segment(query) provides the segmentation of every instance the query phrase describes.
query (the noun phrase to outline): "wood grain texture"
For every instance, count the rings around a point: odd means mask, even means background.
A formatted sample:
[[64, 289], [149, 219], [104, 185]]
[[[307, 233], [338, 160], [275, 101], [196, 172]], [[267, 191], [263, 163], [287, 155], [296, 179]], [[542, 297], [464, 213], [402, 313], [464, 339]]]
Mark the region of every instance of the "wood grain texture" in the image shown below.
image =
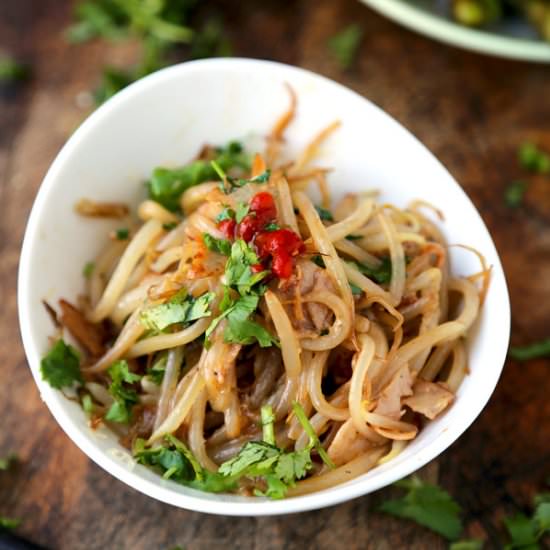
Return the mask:
[[[79, 106], [78, 95], [96, 84], [103, 63], [124, 64], [136, 58], [135, 48], [93, 43], [83, 46], [67, 46], [61, 35], [70, 18], [70, 3], [57, 0], [0, 2], [0, 46], [33, 64], [34, 79], [22, 88], [1, 91], [0, 98], [0, 396], [0, 456], [14, 449], [23, 460], [12, 474], [0, 473], [0, 514], [24, 518], [19, 534], [55, 549], [166, 549], [178, 544], [190, 549], [336, 549], [446, 548], [442, 540], [421, 527], [375, 513], [375, 505], [392, 494], [392, 488], [322, 511], [275, 518], [224, 518], [182, 511], [152, 500], [123, 485], [89, 461], [65, 436], [40, 400], [26, 363], [17, 326], [16, 275], [20, 246], [27, 217], [40, 182], [62, 144], [88, 112]], [[550, 149], [550, 67], [500, 60], [455, 50], [401, 29], [353, 0], [242, 1], [218, 0], [204, 4], [204, 11], [222, 13], [237, 55], [274, 59], [299, 65], [336, 79], [374, 101], [413, 132], [436, 154], [463, 186], [484, 217], [501, 255], [510, 286], [513, 311], [513, 343], [521, 343], [547, 336], [550, 311], [550, 179], [535, 179], [527, 194], [525, 207], [514, 212], [503, 205], [503, 191], [510, 181], [523, 177], [514, 158], [517, 147], [524, 138], [533, 138]], [[491, 402], [473, 426], [423, 474], [449, 489], [465, 508], [466, 535], [487, 539], [487, 548], [497, 548], [501, 516], [529, 508], [534, 494], [542, 489], [550, 470], [550, 402], [548, 398], [548, 360], [521, 364], [509, 362]], [[327, 53], [326, 40], [350, 22], [360, 22], [366, 33], [353, 70], [343, 73]]]

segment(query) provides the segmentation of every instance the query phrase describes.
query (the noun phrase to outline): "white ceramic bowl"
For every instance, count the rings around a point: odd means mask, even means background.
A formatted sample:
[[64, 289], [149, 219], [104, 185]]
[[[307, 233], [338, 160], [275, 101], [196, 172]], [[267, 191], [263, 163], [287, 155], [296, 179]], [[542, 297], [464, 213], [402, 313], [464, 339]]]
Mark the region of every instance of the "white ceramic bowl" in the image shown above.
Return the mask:
[[[92, 114], [72, 136], [54, 161], [39, 191], [27, 226], [20, 263], [18, 296], [21, 329], [27, 358], [43, 400], [66, 433], [93, 461], [126, 484], [154, 498], [187, 509], [218, 514], [254, 516], [298, 512], [327, 506], [369, 493], [412, 473], [445, 450], [475, 419], [489, 399], [501, 371], [508, 344], [510, 316], [507, 290], [501, 264], [490, 236], [477, 211], [454, 179], [421, 143], [385, 113], [359, 95], [327, 79], [304, 70], [271, 62], [241, 59], [216, 59], [187, 63], [162, 70], [128, 87]], [[104, 247], [106, 230], [117, 226], [109, 222], [84, 220], [75, 214], [72, 206], [81, 197], [137, 203], [144, 195], [143, 182], [155, 165], [178, 165], [193, 157], [203, 143], [221, 144], [232, 138], [264, 134], [288, 104], [284, 83], [290, 83], [299, 97], [298, 115], [288, 132], [288, 147], [298, 151], [318, 129], [337, 118], [344, 123], [323, 149], [319, 164], [336, 168], [330, 178], [335, 195], [375, 187], [383, 190], [383, 198], [402, 206], [414, 198], [426, 199], [442, 208], [447, 217], [445, 230], [450, 242], [474, 244], [493, 266], [492, 281], [481, 318], [469, 341], [470, 375], [466, 378], [451, 409], [430, 425], [394, 460], [346, 484], [311, 495], [277, 501], [199, 492], [165, 480], [133, 461], [108, 430], [91, 431], [81, 409], [40, 379], [39, 360], [46, 351], [53, 327], [40, 302], [45, 298], [53, 304], [62, 296], [72, 300], [83, 289], [82, 267]], [[480, 269], [474, 255], [451, 248], [454, 273], [467, 274]]]

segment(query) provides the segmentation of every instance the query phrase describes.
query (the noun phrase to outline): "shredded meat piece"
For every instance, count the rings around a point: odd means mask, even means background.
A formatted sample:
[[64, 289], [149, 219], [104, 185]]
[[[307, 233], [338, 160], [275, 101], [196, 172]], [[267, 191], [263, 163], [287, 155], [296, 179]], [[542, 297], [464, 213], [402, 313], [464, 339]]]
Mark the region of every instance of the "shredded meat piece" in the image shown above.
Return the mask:
[[406, 405], [414, 411], [422, 414], [428, 418], [433, 419], [438, 416], [441, 412], [447, 408], [454, 399], [454, 394], [450, 391], [445, 383], [439, 382], [435, 383], [426, 381], [418, 378], [413, 387], [413, 395], [403, 400], [403, 404]]
[[105, 332], [104, 327], [100, 324], [95, 324], [88, 321], [80, 310], [66, 300], [61, 299], [59, 303], [61, 310], [61, 315], [59, 319], [62, 325], [66, 327], [77, 341], [94, 357], [101, 356], [105, 350], [104, 342], [105, 336]]
[[336, 434], [328, 449], [328, 455], [337, 466], [347, 463], [370, 448], [373, 445], [361, 435], [355, 428], [351, 419], [348, 419], [340, 428]]
[[129, 214], [129, 209], [127, 205], [123, 203], [98, 202], [83, 198], [75, 205], [75, 209], [78, 214], [88, 217], [111, 218], [123, 218]]
[[126, 448], [131, 449], [136, 438], [149, 438], [153, 431], [156, 414], [156, 407], [152, 406], [140, 406], [135, 407], [133, 410], [133, 417], [136, 419], [129, 429], [128, 434], [120, 439], [120, 443]]
[[[312, 332], [316, 334], [330, 327], [333, 312], [325, 305], [313, 302], [300, 303], [299, 298], [313, 292], [335, 292], [334, 286], [327, 272], [309, 260], [299, 259], [293, 274], [283, 286], [276, 290], [283, 303], [287, 304], [286, 308], [294, 328], [303, 332]], [[295, 308], [294, 305], [300, 306]]]
[[401, 418], [401, 398], [413, 395], [413, 391], [412, 386], [414, 381], [407, 364], [404, 364], [397, 372], [389, 383], [382, 392], [374, 410], [375, 413], [397, 420]]

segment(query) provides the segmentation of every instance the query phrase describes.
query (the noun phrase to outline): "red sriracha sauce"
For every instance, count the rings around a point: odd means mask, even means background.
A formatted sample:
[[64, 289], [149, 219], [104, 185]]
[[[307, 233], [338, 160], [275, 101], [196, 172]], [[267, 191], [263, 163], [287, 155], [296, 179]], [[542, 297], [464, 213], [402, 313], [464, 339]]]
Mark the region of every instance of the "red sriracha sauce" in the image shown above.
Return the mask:
[[[260, 259], [264, 262], [271, 258], [272, 262], [271, 269], [276, 276], [283, 279], [289, 278], [292, 274], [294, 257], [305, 250], [305, 245], [299, 236], [290, 229], [277, 229], [273, 231], [266, 231], [265, 227], [276, 220], [277, 210], [273, 196], [268, 192], [260, 192], [253, 196], [249, 204], [249, 211], [239, 224], [232, 220], [222, 220], [218, 226], [226, 238], [231, 239], [237, 236], [248, 242], [253, 242]], [[254, 272], [261, 271], [263, 267], [262, 263], [251, 267]]]

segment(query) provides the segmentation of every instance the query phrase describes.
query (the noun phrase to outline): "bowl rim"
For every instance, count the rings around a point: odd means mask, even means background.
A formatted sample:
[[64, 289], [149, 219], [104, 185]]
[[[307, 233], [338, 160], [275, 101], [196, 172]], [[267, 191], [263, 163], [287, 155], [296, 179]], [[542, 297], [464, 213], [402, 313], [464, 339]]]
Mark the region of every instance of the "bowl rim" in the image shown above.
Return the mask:
[[417, 6], [410, 5], [400, 0], [360, 0], [361, 2], [405, 27], [411, 30], [452, 46], [456, 46], [468, 50], [504, 58], [545, 63], [550, 63], [550, 45], [542, 40], [537, 40], [513, 37], [463, 26], [455, 22], [447, 20], [435, 14], [423, 10]]
[[[200, 512], [233, 516], [263, 516], [293, 513], [319, 509], [359, 497], [388, 485], [412, 473], [442, 453], [468, 428], [482, 411], [492, 394], [500, 376], [505, 360], [510, 329], [510, 303], [502, 266], [492, 239], [478, 211], [460, 186], [431, 152], [403, 126], [377, 106], [359, 94], [332, 80], [308, 70], [276, 62], [245, 58], [214, 58], [183, 63], [160, 70], [130, 85], [93, 112], [72, 135], [64, 145], [49, 168], [38, 191], [27, 223], [21, 252], [18, 276], [18, 307], [20, 328], [27, 361], [40, 393], [41, 398], [65, 433], [88, 457], [107, 472], [134, 489], [151, 497], [174, 506]], [[467, 414], [453, 430], [448, 429], [429, 445], [429, 451], [397, 466], [367, 483], [345, 484], [311, 494], [278, 500], [244, 498], [238, 502], [204, 497], [202, 492], [190, 490], [190, 494], [183, 494], [150, 480], [127, 468], [99, 448], [85, 436], [83, 431], [54, 397], [58, 393], [39, 376], [40, 352], [28, 324], [32, 309], [29, 288], [29, 275], [33, 249], [36, 245], [39, 221], [49, 195], [66, 160], [93, 129], [128, 99], [180, 74], [197, 70], [215, 71], [218, 67], [245, 70], [261, 66], [305, 76], [345, 94], [351, 94], [379, 112], [388, 122], [400, 128], [439, 165], [462, 194], [488, 234], [495, 253], [494, 272], [502, 276], [503, 325], [506, 330], [505, 338], [500, 347], [496, 348], [492, 377], [482, 398], [473, 403]]]

